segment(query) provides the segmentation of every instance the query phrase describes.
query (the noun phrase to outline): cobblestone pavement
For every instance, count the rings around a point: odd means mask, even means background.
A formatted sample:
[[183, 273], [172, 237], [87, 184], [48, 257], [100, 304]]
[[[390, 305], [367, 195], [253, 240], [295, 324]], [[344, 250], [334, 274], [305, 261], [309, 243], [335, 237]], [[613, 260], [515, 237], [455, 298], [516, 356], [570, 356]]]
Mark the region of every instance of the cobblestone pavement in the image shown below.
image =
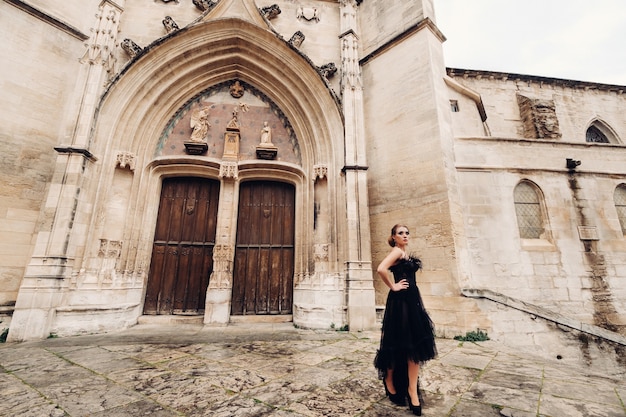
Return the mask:
[[[73, 416], [142, 416], [159, 417], [182, 416], [251, 416], [284, 417], [351, 416], [409, 416], [408, 409], [393, 405], [386, 397], [372, 364], [379, 337], [378, 331], [357, 333], [295, 329], [290, 323], [277, 324], [235, 324], [220, 328], [208, 328], [198, 325], [157, 326], [139, 325], [121, 332], [98, 335], [50, 339], [38, 342], [10, 343], [0, 346], [0, 416]], [[523, 354], [490, 341], [474, 343], [438, 338], [439, 357], [423, 367], [420, 379], [425, 395], [424, 416], [503, 416], [516, 417], [539, 416], [569, 417], [586, 416], [626, 416], [626, 381], [622, 378], [591, 374], [588, 370]]]

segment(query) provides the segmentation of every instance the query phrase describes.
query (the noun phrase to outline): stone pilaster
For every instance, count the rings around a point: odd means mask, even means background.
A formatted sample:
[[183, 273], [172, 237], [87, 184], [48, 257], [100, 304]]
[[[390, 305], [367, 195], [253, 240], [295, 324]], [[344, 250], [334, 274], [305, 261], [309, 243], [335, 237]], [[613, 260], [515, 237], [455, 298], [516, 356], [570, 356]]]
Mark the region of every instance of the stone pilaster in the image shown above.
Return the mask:
[[81, 66], [73, 97], [75, 105], [69, 109], [65, 123], [66, 130], [55, 149], [58, 153], [55, 170], [44, 208], [45, 215], [40, 230], [37, 235], [37, 243], [19, 290], [8, 340], [19, 341], [29, 339], [37, 339], [48, 336], [53, 325], [57, 307], [61, 305], [63, 294], [75, 269], [77, 247], [84, 244], [88, 224], [77, 224], [80, 213], [86, 214], [90, 209], [80, 206], [80, 195], [84, 187], [84, 172], [95, 159], [89, 150], [90, 134], [98, 101], [101, 95], [108, 76], [114, 66], [113, 55], [121, 12], [120, 2], [104, 0], [99, 7], [93, 32], [81, 61]]
[[357, 7], [355, 0], [341, 0], [341, 35], [342, 77], [341, 81], [343, 110], [345, 119], [345, 162], [342, 170], [344, 174], [347, 203], [347, 247], [346, 268], [348, 311], [348, 323], [351, 330], [374, 328], [376, 324], [375, 299], [371, 261], [369, 214], [367, 192], [367, 164], [363, 117], [363, 92], [359, 61], [356, 13]]

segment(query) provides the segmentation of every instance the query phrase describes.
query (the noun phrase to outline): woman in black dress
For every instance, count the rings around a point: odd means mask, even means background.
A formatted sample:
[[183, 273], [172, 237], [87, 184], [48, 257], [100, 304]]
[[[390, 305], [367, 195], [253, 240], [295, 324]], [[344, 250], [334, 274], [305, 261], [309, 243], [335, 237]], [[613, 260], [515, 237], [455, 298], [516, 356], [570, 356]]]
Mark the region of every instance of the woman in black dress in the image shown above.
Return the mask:
[[434, 358], [437, 354], [434, 336], [434, 326], [424, 306], [416, 283], [415, 274], [421, 267], [421, 260], [406, 254], [409, 238], [409, 229], [403, 225], [395, 225], [392, 229], [388, 242], [392, 249], [376, 270], [390, 290], [388, 296], [383, 320], [380, 347], [376, 355], [374, 363], [384, 384], [386, 393], [393, 402], [399, 405], [405, 405], [405, 397], [408, 401], [410, 410], [416, 415], [421, 415], [421, 398], [418, 387], [418, 380], [420, 364]]

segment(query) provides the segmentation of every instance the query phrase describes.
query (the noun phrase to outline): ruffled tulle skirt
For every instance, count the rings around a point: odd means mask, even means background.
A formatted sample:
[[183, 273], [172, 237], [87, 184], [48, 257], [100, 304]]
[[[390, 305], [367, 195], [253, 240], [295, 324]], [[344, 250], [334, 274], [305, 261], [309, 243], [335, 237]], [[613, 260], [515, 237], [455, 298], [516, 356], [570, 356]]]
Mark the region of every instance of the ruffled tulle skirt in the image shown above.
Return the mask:
[[390, 291], [387, 300], [382, 326], [381, 342], [374, 361], [374, 365], [378, 371], [380, 378], [384, 378], [388, 369], [394, 369], [394, 385], [398, 390], [406, 386], [407, 364], [409, 360], [418, 363], [423, 363], [436, 357], [437, 353], [434, 332], [434, 325], [423, 305], [418, 287], [411, 284], [408, 289], [396, 292]]

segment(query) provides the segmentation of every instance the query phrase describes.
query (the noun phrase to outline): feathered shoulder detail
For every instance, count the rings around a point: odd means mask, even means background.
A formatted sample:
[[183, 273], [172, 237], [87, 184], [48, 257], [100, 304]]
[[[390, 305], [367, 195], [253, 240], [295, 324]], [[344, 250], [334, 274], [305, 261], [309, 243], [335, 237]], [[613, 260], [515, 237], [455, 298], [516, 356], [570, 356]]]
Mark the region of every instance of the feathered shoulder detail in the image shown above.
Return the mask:
[[410, 255], [405, 259], [409, 262], [413, 264], [417, 271], [418, 270], [422, 268], [422, 263], [421, 259], [414, 255]]

